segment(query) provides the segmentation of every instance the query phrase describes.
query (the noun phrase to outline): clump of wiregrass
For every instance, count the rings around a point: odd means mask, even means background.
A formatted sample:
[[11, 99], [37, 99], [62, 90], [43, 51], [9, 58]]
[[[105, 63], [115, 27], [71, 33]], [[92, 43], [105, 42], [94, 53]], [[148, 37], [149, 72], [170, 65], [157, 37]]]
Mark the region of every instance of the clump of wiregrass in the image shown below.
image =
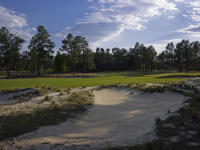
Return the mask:
[[134, 93], [134, 91], [132, 91], [131, 90], [130, 95], [133, 95]]
[[33, 96], [33, 94], [32, 93], [28, 93], [28, 97], [31, 99]]
[[156, 125], [160, 125], [162, 121], [160, 117], [157, 117], [155, 121], [156, 121]]
[[163, 130], [163, 124], [164, 124], [161, 118], [159, 117], [158, 116], [155, 120], [155, 124], [156, 128], [155, 127], [156, 130], [154, 131], [159, 132], [162, 128]]
[[26, 93], [22, 93], [19, 95], [13, 95], [13, 96], [8, 99], [10, 100], [14, 100], [18, 99], [20, 103], [21, 102], [28, 101], [32, 99], [33, 95], [34, 94], [38, 94], [38, 91], [34, 91], [36, 92], [29, 92], [25, 94]]
[[[92, 105], [94, 101], [94, 97], [92, 93], [90, 91], [86, 91], [82, 92], [73, 93], [67, 98], [61, 98], [58, 100], [52, 99], [46, 95], [44, 100], [48, 103], [50, 104], [47, 105], [42, 103], [36, 107], [33, 108], [29, 107], [24, 107], [21, 109], [17, 110], [12, 107], [8, 108], [9, 111], [5, 113], [5, 111], [1, 110], [0, 111], [0, 140], [2, 140], [23, 134], [37, 129], [42, 126], [47, 125], [52, 125], [57, 124], [64, 121], [68, 118], [74, 116], [76, 112], [77, 113], [83, 112], [87, 110], [87, 106]], [[8, 105], [7, 107], [4, 109], [7, 109]]]
[[153, 84], [147, 85], [149, 84], [134, 83], [131, 83], [127, 84], [127, 86], [128, 88], [142, 91], [147, 92], [153, 93], [154, 92], [163, 92], [166, 88], [167, 86], [163, 84]]
[[180, 82], [176, 82], [172, 83], [172, 82], [168, 84], [170, 87], [183, 88], [181, 89], [190, 90], [195, 90], [196, 89], [194, 85], [190, 83], [188, 83], [184, 81], [178, 81]]
[[83, 91], [79, 92], [75, 92], [71, 94], [68, 98], [64, 99], [65, 100], [69, 102], [69, 104], [73, 105], [75, 104], [79, 106], [83, 105], [84, 104], [89, 105], [93, 104], [93, 100], [91, 103], [91, 99], [92, 100], [94, 96], [91, 92], [86, 91]]
[[113, 87], [118, 87], [120, 85], [118, 83], [114, 83], [112, 84], [103, 84], [99, 86], [99, 89], [101, 89]]
[[161, 85], [151, 85], [149, 86], [145, 86], [139, 89], [141, 90], [141, 91], [153, 93], [156, 92], [164, 92], [165, 88], [165, 86]]
[[133, 89], [139, 90], [143, 88], [145, 85], [146, 87], [146, 84], [138, 83], [131, 83], [127, 84], [127, 86], [128, 88]]
[[20, 96], [19, 99], [20, 102], [24, 102], [25, 101], [25, 97], [24, 96]]
[[59, 95], [62, 96], [65, 94], [62, 92], [60, 92]]
[[34, 87], [36, 88], [41, 96], [47, 94], [45, 93], [54, 92], [61, 92], [63, 91], [59, 88], [48, 86], [38, 86]]
[[154, 84], [150, 85], [141, 83], [132, 83], [124, 84], [120, 83], [116, 83], [114, 84], [102, 84], [101, 87], [100, 85], [98, 89], [100, 90], [101, 89], [112, 87], [123, 87], [128, 88], [132, 90], [139, 90], [141, 91], [153, 93], [154, 92], [163, 92], [167, 87], [166, 85], [162, 84]]
[[62, 90], [58, 88], [54, 91], [57, 92], [61, 92]]
[[50, 101], [51, 99], [52, 98], [46, 95], [44, 99], [44, 101]]
[[71, 88], [66, 88], [68, 89], [64, 89], [64, 92], [68, 94], [70, 94]]
[[37, 89], [39, 95], [41, 96], [45, 94], [46, 92], [44, 89], [40, 88]]

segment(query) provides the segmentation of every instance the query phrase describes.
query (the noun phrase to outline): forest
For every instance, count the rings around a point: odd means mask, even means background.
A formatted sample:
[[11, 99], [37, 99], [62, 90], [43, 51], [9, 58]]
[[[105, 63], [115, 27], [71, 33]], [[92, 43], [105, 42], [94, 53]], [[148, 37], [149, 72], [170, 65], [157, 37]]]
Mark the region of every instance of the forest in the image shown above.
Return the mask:
[[142, 72], [165, 71], [177, 71], [181, 72], [198, 71], [200, 70], [200, 65], [198, 65], [200, 61], [200, 42], [198, 41], [191, 42], [184, 39], [175, 45], [174, 43], [167, 44], [165, 49], [160, 53], [158, 54], [156, 50], [153, 46], [146, 46], [137, 42], [133, 47], [128, 49], [115, 47], [111, 49], [106, 49], [98, 47], [95, 52], [90, 49], [88, 41], [83, 36], [74, 36], [70, 33], [61, 41], [62, 45], [59, 50], [55, 50], [55, 43], [51, 40], [51, 36], [44, 26], [39, 26], [35, 35], [31, 39], [26, 51], [22, 48], [25, 43], [24, 39], [10, 32], [5, 26], [0, 29], [0, 75], [10, 77], [23, 76], [21, 75], [39, 76], [48, 73], [83, 73], [94, 72], [117, 71], [131, 71]]

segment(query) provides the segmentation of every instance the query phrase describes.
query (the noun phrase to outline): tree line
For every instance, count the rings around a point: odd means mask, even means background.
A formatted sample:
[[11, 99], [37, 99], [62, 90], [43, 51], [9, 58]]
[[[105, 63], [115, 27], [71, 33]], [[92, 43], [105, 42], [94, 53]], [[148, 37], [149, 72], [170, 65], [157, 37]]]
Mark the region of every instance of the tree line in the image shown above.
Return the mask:
[[80, 72], [84, 73], [89, 72], [118, 71], [134, 71], [151, 72], [157, 70], [168, 71], [177, 70], [181, 72], [198, 71], [200, 70], [200, 41], [191, 42], [188, 40], [183, 40], [175, 45], [172, 43], [167, 44], [165, 50], [158, 54], [153, 46], [145, 46], [137, 42], [134, 47], [128, 49], [115, 47], [111, 49], [97, 48], [95, 52], [90, 49], [87, 40], [81, 36], [74, 36], [69, 33], [66, 38], [62, 40], [62, 45], [55, 56], [55, 43], [51, 41], [51, 36], [44, 26], [39, 26], [37, 29], [37, 33], [32, 37], [26, 51], [21, 52], [25, 40], [15, 34], [13, 34], [5, 27], [0, 28], [0, 69], [1, 75], [4, 71], [8, 77], [17, 76], [21, 73], [28, 75], [40, 76], [41, 74], [53, 72], [60, 73], [70, 72], [75, 73]]

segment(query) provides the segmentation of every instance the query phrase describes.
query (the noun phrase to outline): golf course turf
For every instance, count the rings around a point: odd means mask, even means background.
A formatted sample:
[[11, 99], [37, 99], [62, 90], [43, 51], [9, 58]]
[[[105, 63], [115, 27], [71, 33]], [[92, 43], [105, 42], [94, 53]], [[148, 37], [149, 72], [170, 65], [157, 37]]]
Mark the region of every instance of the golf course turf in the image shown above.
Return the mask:
[[12, 89], [33, 88], [37, 86], [47, 86], [59, 88], [64, 88], [85, 87], [89, 87], [94, 86], [107, 85], [119, 83], [125, 84], [130, 83], [154, 83], [171, 82], [182, 81], [186, 79], [184, 78], [191, 77], [196, 77], [200, 76], [200, 73], [136, 73], [126, 72], [124, 73], [99, 73], [101, 77], [89, 78], [58, 78], [48, 77], [46, 78], [42, 77], [34, 78], [14, 79], [4, 79], [0, 80], [0, 90], [11, 89]]

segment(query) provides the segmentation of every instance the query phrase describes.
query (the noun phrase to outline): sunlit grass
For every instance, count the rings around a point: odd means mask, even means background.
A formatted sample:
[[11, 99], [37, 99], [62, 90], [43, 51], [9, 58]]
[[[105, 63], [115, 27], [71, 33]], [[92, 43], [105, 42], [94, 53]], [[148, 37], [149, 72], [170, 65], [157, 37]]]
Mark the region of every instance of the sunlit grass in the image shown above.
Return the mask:
[[19, 88], [17, 89], [24, 88], [32, 88], [38, 86], [47, 86], [59, 88], [67, 88], [82, 87], [86, 87], [97, 86], [105, 84], [114, 84], [119, 83], [119, 82], [124, 84], [129, 83], [153, 83], [170, 82], [181, 81], [185, 80], [186, 77], [195, 77], [200, 76], [200, 73], [133, 73], [129, 72], [115, 73], [109, 72], [111, 73], [100, 73], [98, 74], [103, 74], [105, 76], [94, 78], [36, 78], [16, 79], [12, 79], [0, 80], [0, 90], [7, 89], [14, 89]]

